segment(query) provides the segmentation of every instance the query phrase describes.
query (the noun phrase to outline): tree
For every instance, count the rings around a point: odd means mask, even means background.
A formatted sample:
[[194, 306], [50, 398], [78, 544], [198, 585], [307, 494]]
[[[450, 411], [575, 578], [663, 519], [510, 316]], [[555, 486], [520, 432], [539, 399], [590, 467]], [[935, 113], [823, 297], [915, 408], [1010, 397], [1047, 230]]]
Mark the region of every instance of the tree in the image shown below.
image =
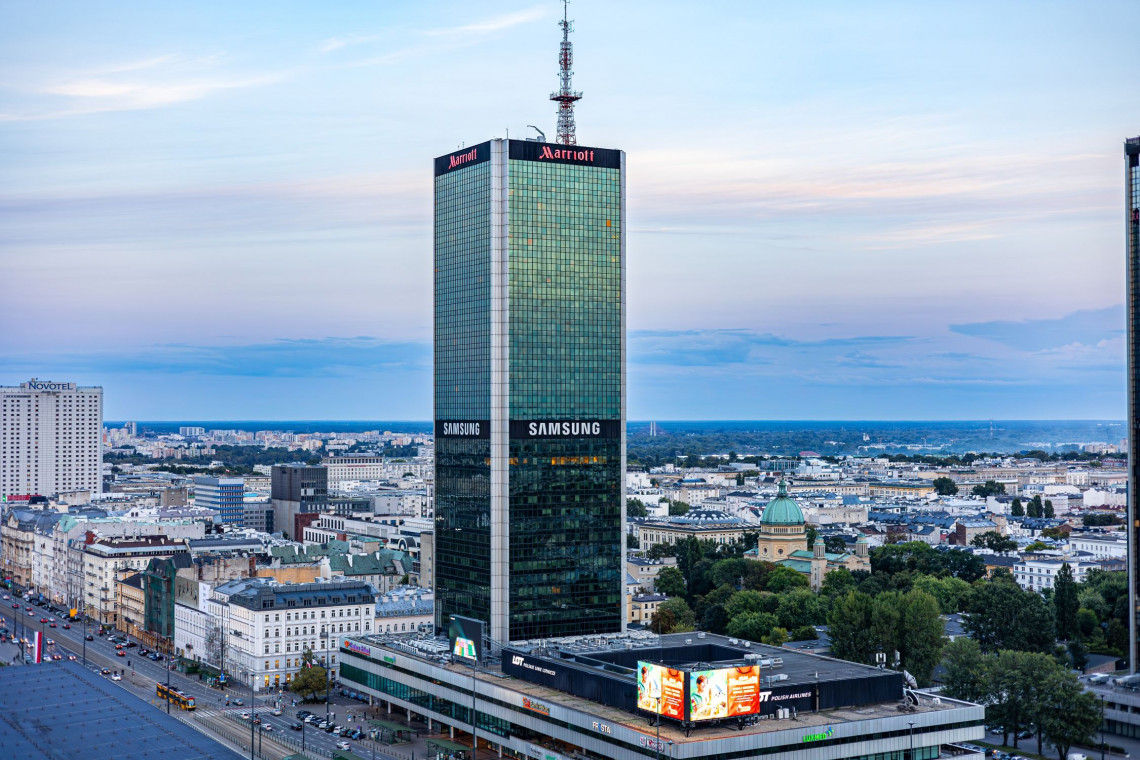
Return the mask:
[[327, 678], [325, 668], [318, 666], [301, 668], [290, 681], [289, 689], [306, 700], [312, 700], [316, 699], [317, 694], [325, 691]]
[[971, 541], [971, 546], [988, 548], [992, 551], [999, 553], [1015, 551], [1018, 546], [1016, 541], [1004, 535], [997, 531], [986, 531], [975, 536]]
[[636, 535], [630, 534], [626, 534], [626, 549], [639, 549], [640, 543]]
[[1051, 676], [1044, 690], [1044, 703], [1039, 711], [1039, 725], [1044, 736], [1057, 750], [1059, 760], [1065, 760], [1073, 745], [1090, 743], [1096, 730], [1104, 719], [1101, 705], [1093, 693], [1084, 691], [1083, 687], [1073, 674], [1058, 668]]
[[731, 619], [726, 627], [726, 632], [728, 636], [759, 642], [768, 636], [778, 623], [776, 616], [770, 613], [757, 612], [740, 615]]
[[684, 632], [695, 630], [696, 621], [695, 615], [687, 603], [683, 598], [671, 598], [659, 605], [650, 622], [650, 629], [657, 634], [665, 633]]
[[820, 590], [820, 596], [826, 598], [832, 598], [844, 596], [850, 591], [855, 589], [855, 582], [852, 573], [844, 567], [840, 567], [830, 571], [825, 574]]
[[953, 577], [938, 578], [925, 575], [920, 575], [914, 580], [913, 587], [929, 594], [936, 599], [942, 614], [953, 614], [961, 611], [963, 604], [967, 601], [972, 587], [964, 581]]
[[1043, 507], [1043, 517], [1051, 519], [1055, 518], [1055, 510], [1053, 504], [1051, 500], [1045, 500]]
[[1017, 517], [1021, 517], [1025, 516], [1024, 508], [1020, 499], [1015, 497], [1014, 496], [1011, 503], [1010, 512], [1011, 516]]
[[1080, 606], [1078, 598], [1078, 591], [1071, 568], [1067, 562], [1062, 564], [1054, 584], [1053, 603], [1057, 638], [1064, 641], [1068, 641], [1078, 634], [1077, 617]]
[[970, 492], [974, 495], [986, 498], [992, 495], [1000, 495], [1005, 493], [1005, 488], [1004, 484], [993, 480], [988, 480], [983, 484], [975, 485]]
[[678, 516], [686, 514], [690, 508], [689, 504], [678, 500], [669, 502], [668, 514], [671, 516]]
[[930, 595], [918, 589], [913, 589], [902, 597], [902, 612], [898, 637], [902, 666], [914, 675], [920, 686], [929, 685], [934, 669], [938, 664], [945, 640], [944, 627], [937, 601]]
[[1040, 518], [1042, 515], [1042, 509], [1043, 509], [1041, 497], [1040, 495], [1034, 495], [1030, 500], [1027, 506], [1027, 516], [1031, 518]]
[[807, 525], [805, 529], [806, 542], [809, 552], [813, 547], [818, 536], [818, 532], [814, 526]]
[[872, 598], [866, 594], [852, 590], [844, 596], [835, 599], [827, 618], [833, 656], [839, 659], [869, 663], [875, 650], [876, 640], [871, 628]]
[[933, 480], [933, 484], [936, 494], [943, 496], [950, 496], [955, 495], [960, 491], [957, 485], [950, 477], [938, 477]]
[[788, 632], [784, 627], [777, 626], [772, 628], [768, 635], [762, 639], [762, 643], [777, 647], [782, 645], [789, 640]]
[[799, 628], [798, 628], [790, 634], [790, 641], [808, 641], [817, 639], [819, 635], [814, 626], [804, 626]]
[[681, 571], [676, 567], [669, 566], [661, 569], [658, 574], [655, 581], [655, 588], [658, 593], [670, 597], [684, 597], [686, 592], [686, 585], [684, 577]]
[[631, 498], [627, 498], [627, 517], [648, 517], [648, 512], [644, 503], [638, 499], [630, 497]]
[[842, 536], [836, 536], [834, 535], [825, 537], [825, 551], [829, 553], [841, 554], [848, 552], [847, 545]]
[[1021, 590], [1011, 579], [981, 583], [974, 587], [968, 607], [968, 614], [963, 621], [963, 627], [985, 652], [997, 652], [1001, 650], [1035, 651], [1039, 652], [1051, 650], [1054, 645], [1055, 626], [1051, 610], [1038, 593]]
[[986, 665], [986, 659], [977, 643], [968, 637], [959, 637], [945, 646], [943, 653], [943, 660], [946, 670], [943, 680], [945, 693], [950, 697], [976, 703], [984, 702], [988, 696]]
[[824, 622], [823, 615], [818, 595], [807, 589], [799, 588], [778, 596], [779, 601], [776, 613], [779, 620], [779, 625], [787, 631]]
[[779, 598], [775, 595], [768, 592], [762, 592], [751, 590], [746, 590], [734, 594], [725, 604], [726, 611], [731, 619], [744, 614], [759, 612], [775, 613], [779, 603]]
[[806, 588], [810, 586], [809, 580], [804, 574], [790, 568], [782, 566], [778, 566], [768, 574], [766, 590], [778, 594], [796, 588]]
[[1053, 540], [1064, 540], [1067, 538], [1067, 534], [1065, 530], [1058, 526], [1054, 526], [1043, 529], [1041, 533], [1042, 536]]

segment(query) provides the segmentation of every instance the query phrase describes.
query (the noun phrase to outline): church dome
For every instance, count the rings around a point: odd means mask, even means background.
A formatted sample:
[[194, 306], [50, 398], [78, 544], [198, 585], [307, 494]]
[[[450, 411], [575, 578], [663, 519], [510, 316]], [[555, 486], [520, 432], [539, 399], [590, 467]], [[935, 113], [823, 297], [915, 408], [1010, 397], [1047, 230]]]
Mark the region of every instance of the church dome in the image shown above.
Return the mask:
[[801, 510], [794, 500], [788, 496], [786, 483], [781, 479], [777, 497], [769, 502], [764, 511], [761, 520], [761, 525], [788, 526], [801, 526], [805, 524], [805, 519]]

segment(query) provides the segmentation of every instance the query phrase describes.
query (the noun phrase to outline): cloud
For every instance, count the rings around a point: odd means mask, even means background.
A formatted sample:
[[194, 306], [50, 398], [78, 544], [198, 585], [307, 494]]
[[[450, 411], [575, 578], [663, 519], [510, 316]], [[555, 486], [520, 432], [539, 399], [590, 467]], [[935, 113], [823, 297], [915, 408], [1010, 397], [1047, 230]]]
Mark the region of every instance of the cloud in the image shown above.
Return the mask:
[[169, 344], [150, 346], [144, 349], [92, 354], [59, 354], [46, 359], [31, 357], [6, 357], [2, 363], [13, 371], [28, 371], [72, 373], [187, 374], [214, 376], [276, 378], [318, 378], [376, 372], [409, 371], [424, 373], [430, 371], [431, 349], [427, 343], [386, 341], [370, 337], [351, 337], [295, 340], [283, 339], [264, 343], [237, 345], [205, 345]]
[[549, 14], [548, 6], [539, 5], [528, 9], [505, 14], [482, 21], [459, 26], [430, 30], [426, 33], [433, 36], [482, 34], [487, 34], [504, 30], [516, 26], [538, 20], [545, 17]]
[[240, 75], [219, 69], [224, 56], [205, 56], [194, 58], [168, 54], [129, 62], [104, 66], [30, 82], [25, 88], [34, 98], [37, 105], [23, 109], [0, 112], [0, 121], [31, 121], [107, 112], [146, 110], [202, 99], [223, 91], [256, 87], [281, 81], [287, 75], [283, 72]]
[[1085, 347], [1098, 346], [1122, 337], [1125, 329], [1125, 317], [1123, 304], [1100, 309], [1076, 311], [1059, 318], [1015, 321], [996, 321], [950, 325], [951, 330], [959, 334], [991, 340], [1025, 352], [1038, 352], [1062, 348], [1076, 344]]

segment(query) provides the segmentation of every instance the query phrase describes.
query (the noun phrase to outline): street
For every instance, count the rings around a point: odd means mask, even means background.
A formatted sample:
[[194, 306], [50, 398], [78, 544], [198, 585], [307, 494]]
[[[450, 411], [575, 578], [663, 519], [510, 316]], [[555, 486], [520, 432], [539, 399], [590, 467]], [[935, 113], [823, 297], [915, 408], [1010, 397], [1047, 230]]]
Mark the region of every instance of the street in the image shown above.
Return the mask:
[[[175, 670], [169, 672], [169, 683], [195, 699], [198, 714], [223, 714], [232, 719], [229, 730], [249, 736], [249, 723], [240, 719], [240, 715], [255, 707], [264, 724], [271, 727], [266, 736], [275, 735], [301, 742], [303, 732], [306, 749], [328, 756], [342, 740], [306, 724], [304, 732], [290, 730], [290, 725], [298, 721], [295, 716], [297, 711], [306, 709], [324, 716], [325, 702], [291, 707], [291, 700], [297, 696], [285, 690], [280, 696], [275, 692], [251, 700], [249, 688], [228, 688], [224, 690], [208, 687], [196, 677], [188, 677]], [[119, 684], [149, 702], [160, 705], [155, 688], [156, 683], [167, 681], [168, 673], [165, 662], [154, 662], [139, 654], [139, 647], [124, 648], [125, 656], [118, 656], [114, 644], [97, 635], [98, 626], [89, 626], [87, 631], [94, 639], [86, 642], [86, 667], [98, 673], [103, 667], [124, 674]], [[73, 621], [71, 629], [62, 629], [64, 619], [28, 602], [13, 599], [2, 601], [2, 625], [8, 627], [14, 639], [31, 638], [31, 632], [43, 630], [43, 640], [52, 639], [55, 643], [44, 648], [45, 658], [57, 653], [66, 659], [70, 653], [83, 660], [84, 629], [81, 623]], [[364, 705], [358, 702], [353, 704], [330, 704], [337, 725], [348, 726], [347, 715], [355, 712], [351, 726], [364, 728], [368, 725], [362, 714]], [[355, 754], [371, 758], [373, 749], [371, 740], [349, 741]], [[22, 662], [18, 649], [9, 646], [0, 651], [10, 661]], [[279, 698], [282, 711], [280, 716], [270, 715]], [[375, 757], [392, 758], [377, 745]], [[232, 704], [233, 699], [243, 699], [244, 705], [239, 707]], [[171, 713], [181, 710], [176, 704], [170, 704]], [[19, 611], [11, 607], [16, 601], [21, 602]], [[32, 606], [33, 615], [26, 614], [26, 606]], [[57, 624], [57, 628], [49, 628], [52, 618]], [[47, 618], [50, 624], [40, 624], [41, 618]], [[232, 705], [225, 705], [228, 697]]]

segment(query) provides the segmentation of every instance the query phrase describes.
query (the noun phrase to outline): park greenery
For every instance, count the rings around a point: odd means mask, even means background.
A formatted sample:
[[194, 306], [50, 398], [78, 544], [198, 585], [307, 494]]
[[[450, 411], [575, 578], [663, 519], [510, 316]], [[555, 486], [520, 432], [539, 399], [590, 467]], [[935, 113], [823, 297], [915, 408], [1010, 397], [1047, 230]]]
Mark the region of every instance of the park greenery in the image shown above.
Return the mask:
[[[692, 538], [672, 546], [653, 546], [651, 557], [676, 556], [677, 566], [662, 569], [655, 589], [670, 599], [661, 603], [649, 626], [656, 632], [707, 631], [776, 645], [819, 638], [819, 627], [826, 625], [834, 657], [873, 665], [879, 652], [887, 655], [888, 663], [910, 672], [922, 686], [929, 685], [940, 662], [946, 664], [957, 695], [993, 706], [995, 723], [1019, 730], [1030, 727], [1055, 747], [1081, 741], [1088, 706], [1066, 684], [1067, 669], [1083, 667], [1090, 652], [1125, 657], [1127, 646], [1127, 585], [1124, 574], [1093, 570], [1083, 583], [1076, 583], [1067, 565], [1058, 576], [1055, 589], [1044, 594], [1019, 588], [1008, 571], [999, 569], [989, 578], [982, 557], [960, 549], [936, 549], [923, 542], [888, 544], [871, 550], [871, 571], [831, 570], [817, 593], [811, 590], [806, 576], [789, 568], [744, 557], [745, 550], [755, 545], [755, 535], [727, 546]], [[1035, 691], [1009, 705], [1009, 684], [1029, 671], [1055, 687], [1056, 700]], [[944, 616], [959, 613], [967, 637], [948, 643], [944, 633]], [[1007, 539], [981, 534], [977, 544], [1005, 549]], [[1057, 716], [1070, 712], [1080, 720], [1064, 728]], [[1053, 671], [1027, 655], [1034, 653], [1053, 664]]]
[[327, 674], [322, 666], [315, 664], [312, 651], [306, 647], [302, 654], [302, 660], [304, 665], [290, 682], [289, 689], [300, 696], [306, 701], [316, 700], [318, 694], [323, 694], [326, 689]]

